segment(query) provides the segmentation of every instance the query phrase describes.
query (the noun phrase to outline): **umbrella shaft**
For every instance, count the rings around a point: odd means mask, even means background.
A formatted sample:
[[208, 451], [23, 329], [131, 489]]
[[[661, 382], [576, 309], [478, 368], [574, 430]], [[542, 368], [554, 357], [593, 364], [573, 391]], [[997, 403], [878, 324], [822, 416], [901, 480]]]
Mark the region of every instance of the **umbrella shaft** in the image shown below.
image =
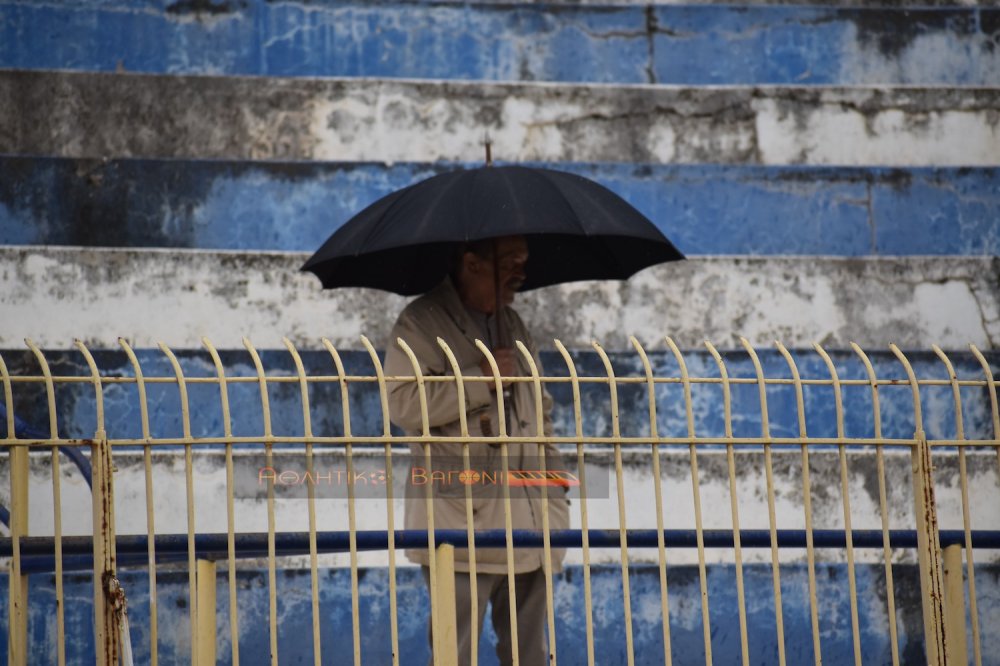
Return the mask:
[[495, 296], [494, 311], [494, 318], [496, 322], [496, 338], [495, 343], [497, 348], [504, 348], [507, 346], [506, 337], [506, 327], [503, 319], [502, 312], [504, 305], [502, 301], [502, 287], [500, 277], [500, 272], [499, 239], [494, 239], [493, 244], [493, 271]]

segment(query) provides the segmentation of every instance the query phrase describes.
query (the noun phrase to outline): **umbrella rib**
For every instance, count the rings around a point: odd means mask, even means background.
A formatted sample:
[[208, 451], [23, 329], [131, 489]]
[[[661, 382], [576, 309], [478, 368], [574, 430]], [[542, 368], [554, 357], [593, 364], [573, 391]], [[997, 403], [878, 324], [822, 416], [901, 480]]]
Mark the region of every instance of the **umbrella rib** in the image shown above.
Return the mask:
[[[466, 172], [446, 172], [421, 181], [399, 191], [399, 195], [388, 205], [379, 218], [380, 224], [369, 231], [360, 247], [368, 248], [372, 240], [382, 233], [384, 226], [390, 223], [397, 210], [406, 204], [412, 196], [418, 196], [423, 186], [436, 179], [444, 178], [448, 181], [424, 208], [425, 211], [417, 224], [417, 228], [423, 228], [434, 215], [439, 203], [451, 189], [455, 187], [461, 179], [460, 175]], [[397, 244], [378, 249], [384, 250], [405, 246]], [[371, 250], [358, 250], [355, 255], [364, 254]]]
[[[418, 228], [423, 228], [426, 223], [433, 217], [433, 213], [437, 210], [439, 202], [444, 198], [446, 194], [459, 185], [465, 175], [469, 173], [468, 171], [462, 171], [457, 173], [454, 177], [450, 178], [446, 185], [440, 189], [433, 198], [431, 204], [426, 207], [426, 211], [421, 217]], [[448, 175], [444, 173], [442, 176]]]
[[[563, 177], [563, 174], [549, 170], [544, 170], [545, 181], [550, 188], [554, 189], [559, 196], [567, 205], [573, 214], [574, 221], [580, 231], [580, 235], [587, 239], [592, 237], [583, 224], [583, 216], [579, 213], [578, 209], [570, 198], [566, 196], [562, 189], [557, 182], [550, 174], [558, 174], [556, 178]], [[605, 207], [597, 204], [597, 203], [584, 188], [577, 188], [576, 192], [588, 201], [592, 209], [600, 210], [603, 214], [609, 217], [614, 217], [607, 213]], [[617, 256], [606, 250], [606, 243], [602, 250], [616, 269], [621, 270], [622, 266]]]
[[[547, 180], [556, 190], [560, 196], [567, 204], [574, 213], [576, 221], [581, 231], [584, 236], [591, 236], [583, 225], [582, 221], [583, 217], [579, 212], [578, 208], [570, 198], [566, 196], [562, 189], [557, 182], [558, 178], [572, 177], [572, 174], [565, 174], [559, 173], [554, 180], [547, 175]], [[610, 214], [605, 206], [598, 203], [590, 194], [587, 189], [582, 187], [575, 190], [580, 197], [586, 199], [590, 210], [600, 210], [602, 214], [609, 218], [614, 219], [615, 216]], [[599, 185], [597, 181], [591, 181]]]
[[519, 220], [523, 219], [522, 210], [514, 189], [509, 179], [507, 171], [498, 171], [498, 172], [505, 187], [508, 192], [510, 200], [514, 209], [515, 219]]
[[390, 212], [398, 206], [403, 199], [418, 185], [414, 184], [405, 188], [397, 193], [397, 194], [381, 214], [378, 219], [379, 224], [374, 224], [370, 230], [366, 233], [362, 241], [358, 246], [355, 252], [355, 257], [365, 253], [367, 251], [360, 249], [369, 247], [369, 243], [382, 232], [382, 227], [385, 224]]

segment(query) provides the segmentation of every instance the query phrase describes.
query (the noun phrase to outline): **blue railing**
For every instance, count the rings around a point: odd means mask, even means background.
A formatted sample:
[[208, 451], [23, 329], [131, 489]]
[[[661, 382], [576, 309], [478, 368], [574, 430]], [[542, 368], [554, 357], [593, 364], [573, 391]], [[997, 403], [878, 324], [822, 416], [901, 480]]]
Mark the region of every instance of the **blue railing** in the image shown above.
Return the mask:
[[[20, 543], [22, 573], [46, 573], [55, 570], [54, 543], [53, 537], [21, 537]], [[62, 538], [63, 571], [92, 569], [92, 538], [88, 536], [72, 536]], [[119, 566], [145, 565], [148, 561], [148, 539], [146, 535], [117, 536], [116, 545]], [[157, 563], [182, 561], [188, 557], [188, 534], [164, 534], [153, 537]], [[228, 535], [224, 533], [194, 534], [194, 555], [200, 559], [222, 560], [228, 558]], [[239, 533], [234, 536], [236, 558], [266, 557], [268, 553], [268, 533]], [[309, 554], [309, 532], [281, 532], [274, 535], [276, 555], [281, 556]], [[350, 533], [346, 531], [316, 532], [316, 545], [318, 553], [342, 553], [350, 550]], [[358, 551], [388, 550], [388, 532], [384, 530], [356, 531], [356, 547]], [[394, 538], [396, 550], [428, 548], [427, 530], [395, 530]], [[846, 547], [846, 531], [825, 529], [812, 531], [813, 547], [823, 549], [842, 549]], [[666, 548], [695, 548], [698, 544], [697, 530], [663, 530], [664, 543]], [[586, 531], [590, 548], [620, 548], [620, 531], [611, 529], [593, 529]], [[581, 530], [551, 530], [550, 541], [552, 548], [582, 548], [583, 534]], [[504, 529], [477, 530], [474, 534], [476, 548], [502, 548], [506, 546], [506, 533]], [[770, 530], [745, 529], [739, 531], [741, 548], [771, 548]], [[851, 530], [852, 547], [866, 549], [883, 547], [883, 532], [879, 530]], [[657, 530], [633, 529], [625, 532], [627, 546], [631, 548], [657, 548]], [[784, 529], [775, 531], [778, 548], [807, 548], [807, 530]], [[734, 542], [732, 530], [703, 530], [702, 537], [705, 548], [733, 548]], [[979, 549], [1000, 549], [1000, 530], [975, 530], [971, 532], [972, 547]], [[543, 548], [543, 533], [536, 530], [512, 530], [514, 548]], [[467, 548], [468, 532], [462, 529], [435, 530], [435, 545], [450, 544], [458, 548]], [[917, 548], [916, 530], [889, 530], [889, 545], [893, 548]], [[961, 530], [941, 530], [939, 536], [941, 546], [965, 545], [965, 532]], [[12, 538], [0, 539], [0, 557], [11, 557], [13, 552]]]

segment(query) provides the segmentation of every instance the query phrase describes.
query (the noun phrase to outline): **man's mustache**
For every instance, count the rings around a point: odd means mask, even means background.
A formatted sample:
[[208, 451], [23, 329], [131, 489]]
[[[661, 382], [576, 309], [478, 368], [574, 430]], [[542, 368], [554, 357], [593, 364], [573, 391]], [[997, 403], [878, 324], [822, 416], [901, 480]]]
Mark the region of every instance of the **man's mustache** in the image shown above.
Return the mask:
[[505, 285], [509, 290], [515, 291], [519, 290], [524, 283], [524, 281], [519, 279], [514, 279], [506, 282]]

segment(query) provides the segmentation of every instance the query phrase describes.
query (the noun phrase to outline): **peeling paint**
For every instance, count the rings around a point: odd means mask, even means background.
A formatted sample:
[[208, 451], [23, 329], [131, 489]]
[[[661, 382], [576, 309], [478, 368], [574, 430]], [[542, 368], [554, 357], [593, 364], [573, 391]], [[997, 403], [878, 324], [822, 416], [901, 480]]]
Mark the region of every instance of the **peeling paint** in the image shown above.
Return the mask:
[[[595, 338], [611, 349], [629, 349], [627, 335], [654, 342], [669, 334], [681, 345], [695, 347], [708, 338], [723, 347], [737, 347], [739, 334], [762, 346], [781, 338], [787, 345], [809, 347], [814, 341], [845, 348], [852, 339], [865, 347], [884, 348], [890, 341], [909, 348], [929, 348], [931, 344], [960, 349], [971, 343], [990, 350], [1000, 345], [999, 267], [997, 259], [968, 257], [848, 259], [814, 257], [731, 258], [715, 257], [694, 259], [644, 270], [626, 283], [574, 283], [532, 291], [519, 298], [518, 308], [540, 342], [559, 337], [571, 348], [587, 348]], [[264, 344], [276, 344], [284, 334], [299, 344], [326, 336], [339, 345], [356, 346], [362, 332], [381, 345], [405, 299], [373, 290], [348, 289], [323, 292], [313, 276], [297, 272], [308, 255], [289, 253], [90, 249], [23, 246], [0, 248], [0, 304], [8, 314], [0, 328], [0, 346], [16, 346], [27, 336], [44, 346], [63, 347], [76, 336], [99, 347], [113, 347], [119, 335], [141, 347], [161, 340], [179, 347], [196, 346], [205, 334], [225, 347], [244, 334]]]
[[[671, 640], [674, 661], [704, 662], [698, 570], [694, 566], [668, 564]], [[311, 632], [310, 576], [308, 570], [284, 570], [278, 580], [279, 655], [282, 661], [310, 663], [314, 659], [310, 640], [301, 640]], [[592, 567], [595, 663], [625, 663], [626, 651], [621, 619], [623, 603], [620, 569], [616, 566]], [[817, 589], [823, 603], [820, 624], [823, 660], [843, 664], [853, 659], [845, 566], [831, 563], [817, 566]], [[389, 570], [363, 567], [359, 572], [360, 614], [361, 637], [362, 663], [391, 662], [389, 635]], [[159, 651], [160, 663], [182, 663], [189, 659], [190, 641], [186, 614], [188, 587], [187, 574], [162, 568], [157, 580]], [[630, 570], [635, 658], [639, 665], [662, 663], [661, 614], [658, 569], [640, 564]], [[347, 569], [319, 570], [322, 647], [324, 658], [349, 656], [352, 651], [351, 577]], [[553, 578], [558, 659], [570, 663], [585, 663], [587, 642], [580, 567], [572, 566]], [[871, 592], [860, 599], [862, 657], [866, 664], [891, 661], [885, 597], [886, 580], [881, 566], [863, 564], [855, 567], [860, 588]], [[237, 572], [236, 583], [239, 597], [241, 657], [269, 654], [268, 632], [259, 630], [268, 623], [267, 569], [248, 565]], [[807, 573], [801, 565], [783, 565], [782, 575], [786, 655], [790, 663], [813, 663]], [[400, 652], [415, 663], [427, 662], [426, 614], [429, 604], [419, 569], [403, 566], [397, 570]], [[751, 663], [774, 663], [777, 656], [769, 565], [745, 566]], [[707, 583], [711, 609], [713, 659], [730, 663], [740, 660], [740, 639], [731, 612], [736, 603], [735, 567], [718, 565], [709, 569]], [[925, 662], [919, 606], [919, 575], [914, 565], [900, 564], [893, 566], [901, 657], [905, 663]], [[145, 572], [124, 571], [119, 575], [129, 594], [135, 660], [141, 663], [149, 662], [148, 629], [149, 589]], [[54, 657], [54, 582], [51, 575], [35, 576], [29, 623], [39, 641], [53, 650], [33, 653]], [[89, 577], [69, 573], [65, 578], [68, 622], [84, 626], [93, 611]], [[981, 627], [995, 624], [998, 611], [996, 566], [976, 566], [976, 579]], [[217, 593], [218, 664], [231, 664], [231, 643], [226, 573], [220, 568]], [[68, 664], [93, 662], [93, 643], [84, 630], [67, 647]], [[496, 638], [490, 622], [485, 622], [478, 663], [496, 665]], [[984, 656], [1000, 651], [1000, 636], [995, 632], [982, 632]], [[7, 579], [0, 575], [0, 594], [6, 591]], [[6, 631], [0, 632], [0, 647], [5, 649]]]
[[[380, 196], [446, 170], [479, 165], [269, 162], [257, 163], [192, 160], [86, 160], [9, 156], [0, 158], [0, 243], [124, 247], [177, 247], [242, 250], [257, 249], [303, 251], [315, 249], [342, 223]], [[597, 180], [628, 200], [649, 217], [686, 254], [809, 255], [1000, 254], [1000, 168], [910, 169], [563, 163], [557, 168]]]
[[[166, 157], [240, 159], [279, 159], [476, 162], [482, 159], [481, 136], [489, 130], [497, 159], [524, 161], [879, 165], [894, 166], [1000, 165], [1000, 91], [992, 88], [819, 88], [813, 87], [695, 88], [316, 79], [261, 79], [0, 71], [0, 99], [9, 99], [0, 110], [0, 152], [76, 157]], [[484, 125], [480, 112], [485, 106], [498, 109], [497, 121]], [[663, 155], [665, 139], [673, 150]]]
[[[179, 452], [162, 451], [153, 454], [155, 520], [158, 534], [184, 534], [187, 530], [186, 503], [176, 501], [178, 489], [185, 488], [184, 458]], [[814, 529], [844, 529], [839, 453], [820, 446], [809, 455]], [[145, 534], [145, 468], [142, 453], [115, 454], [116, 533]], [[695, 529], [687, 447], [663, 447], [660, 455], [666, 529]], [[656, 529], [649, 447], [625, 449], [623, 463], [626, 524], [631, 529]], [[848, 452], [849, 486], [853, 530], [882, 530], [874, 451], [859, 449]], [[740, 529], [765, 530], [769, 528], [763, 452], [740, 447], [736, 455]], [[780, 529], [805, 529], [802, 499], [801, 454], [798, 447], [777, 447], [772, 453], [774, 464], [776, 524]], [[613, 454], [602, 447], [587, 447], [587, 478], [592, 487], [587, 508], [590, 529], [618, 529], [618, 509]], [[1000, 485], [994, 452], [985, 450], [967, 455], [969, 488], [976, 501], [971, 510], [972, 530], [1000, 530]], [[704, 507], [711, 508], [703, 516], [704, 529], [732, 529], [726, 451], [716, 448], [699, 452], [699, 489]], [[888, 517], [892, 529], [914, 529], [910, 452], [889, 447], [885, 454]], [[963, 530], [963, 519], [957, 457], [952, 451], [935, 454], [935, 490], [940, 530]], [[226, 505], [225, 453], [215, 447], [197, 447], [193, 461], [196, 508]], [[51, 481], [47, 454], [32, 456], [29, 490], [32, 534], [52, 534]], [[91, 534], [90, 489], [72, 469], [62, 477], [64, 536]], [[268, 518], [264, 502], [238, 496], [235, 502], [238, 532], [267, 532]], [[347, 499], [341, 495], [317, 499], [318, 531], [347, 530]], [[308, 531], [303, 499], [278, 499], [275, 519], [281, 531]], [[386, 500], [366, 496], [356, 500], [357, 523], [370, 530], [386, 529]], [[226, 533], [226, 512], [197, 510], [197, 533]], [[355, 471], [384, 468], [381, 447], [355, 446]], [[255, 476], [263, 454], [244, 450], [235, 453], [236, 477]], [[342, 452], [327, 450], [316, 453], [316, 470], [345, 470]], [[275, 451], [275, 469], [302, 468], [302, 454], [280, 451]], [[359, 553], [360, 567], [387, 567], [385, 552]], [[697, 551], [680, 548], [671, 552], [670, 561], [678, 565], [697, 564]], [[393, 476], [402, 484], [409, 472], [405, 451], [396, 451]], [[879, 564], [883, 559], [882, 549], [860, 549], [854, 554], [859, 563]], [[592, 552], [593, 564], [615, 564], [620, 554], [612, 549]], [[732, 550], [708, 550], [707, 561], [714, 565], [732, 563]], [[324, 554], [321, 566], [340, 567], [349, 565], [348, 553]], [[744, 552], [745, 562], [764, 564], [771, 560], [767, 549], [750, 549]], [[818, 550], [819, 562], [846, 562], [845, 550]], [[638, 564], [656, 563], [656, 550], [636, 549], [630, 560]], [[580, 529], [579, 496], [571, 493], [571, 528]], [[1000, 564], [999, 552], [985, 551], [976, 555], [977, 564]], [[899, 549], [894, 562], [916, 564], [916, 551]], [[805, 550], [792, 549], [784, 562], [805, 563]], [[574, 446], [563, 452], [570, 469], [576, 469]], [[582, 552], [569, 550], [567, 563], [581, 565]], [[402, 518], [405, 502], [394, 500], [395, 516]], [[401, 487], [393, 495], [403, 497]]]
[[95, 3], [8, 3], [8, 20], [0, 29], [0, 67], [6, 68], [270, 76], [334, 76], [623, 83], [712, 84], [997, 84], [998, 58], [992, 27], [1000, 14], [986, 3], [966, 8], [944, 0], [921, 3], [920, 7], [883, 7], [864, 0], [842, 0], [831, 6], [772, 6], [786, 3], [758, 2], [735, 6], [701, 3], [660, 3], [646, 6], [633, 2], [381, 2], [377, 3], [240, 0], [179, 0], [161, 8], [136, 0]]

